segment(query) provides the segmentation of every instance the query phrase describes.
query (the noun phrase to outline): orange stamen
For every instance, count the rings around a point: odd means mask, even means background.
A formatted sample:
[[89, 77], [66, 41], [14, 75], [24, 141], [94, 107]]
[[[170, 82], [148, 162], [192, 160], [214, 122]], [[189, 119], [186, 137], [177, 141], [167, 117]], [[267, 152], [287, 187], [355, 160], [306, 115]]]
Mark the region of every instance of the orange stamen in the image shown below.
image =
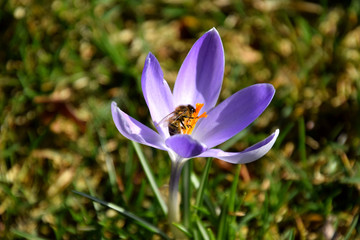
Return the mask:
[[188, 118], [184, 123], [186, 127], [185, 129], [182, 129], [182, 134], [186, 134], [190, 135], [192, 132], [197, 122], [200, 118], [206, 118], [207, 116], [206, 112], [202, 113], [199, 117], [198, 115], [200, 111], [204, 105], [204, 104], [197, 103], [196, 106], [195, 111], [191, 116], [191, 118]]

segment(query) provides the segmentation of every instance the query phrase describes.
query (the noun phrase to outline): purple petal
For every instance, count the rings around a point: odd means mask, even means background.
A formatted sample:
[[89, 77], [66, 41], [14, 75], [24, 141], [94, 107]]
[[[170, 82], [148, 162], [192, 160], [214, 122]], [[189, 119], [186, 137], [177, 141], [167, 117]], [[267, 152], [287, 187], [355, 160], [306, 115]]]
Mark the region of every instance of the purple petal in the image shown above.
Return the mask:
[[198, 156], [201, 157], [211, 157], [218, 158], [227, 162], [235, 164], [243, 164], [251, 162], [256, 160], [262, 157], [263, 156], [271, 149], [277, 138], [280, 130], [276, 130], [275, 132], [264, 140], [248, 148], [241, 152], [225, 152], [219, 149], [210, 149], [203, 153]]
[[163, 138], [157, 133], [151, 129], [136, 120], [125, 113], [118, 108], [115, 102], [112, 102], [111, 108], [113, 120], [117, 128], [122, 135], [127, 138], [136, 142], [156, 148], [163, 150], [166, 150], [166, 146], [165, 146]]
[[207, 150], [207, 148], [203, 145], [197, 141], [193, 139], [190, 135], [182, 134], [178, 134], [166, 139], [165, 144], [170, 148], [176, 153], [183, 158], [190, 158], [198, 155]]
[[[152, 119], [155, 123], [159, 123], [165, 116], [174, 110], [172, 95], [171, 91], [167, 83], [163, 77], [163, 73], [159, 64], [159, 63], [153, 54], [149, 53], [146, 59], [142, 75], [142, 82], [141, 80], [143, 94], [146, 102], [150, 111]], [[165, 129], [161, 129], [160, 133], [165, 133], [168, 137], [167, 128]]]
[[275, 91], [274, 87], [270, 84], [256, 84], [239, 91], [228, 98], [213, 109], [208, 112], [208, 117], [200, 120], [193, 131], [192, 136], [199, 141], [211, 148], [220, 144], [227, 140], [242, 130], [255, 120], [266, 108], [269, 104], [274, 95]]
[[224, 52], [221, 40], [217, 30], [213, 28], [202, 36], [193, 46], [184, 61], [179, 71], [175, 84], [173, 93], [174, 95], [174, 106], [190, 104], [194, 106], [197, 103], [204, 103], [203, 111], [207, 111], [212, 108], [216, 104], [221, 88], [224, 70]]

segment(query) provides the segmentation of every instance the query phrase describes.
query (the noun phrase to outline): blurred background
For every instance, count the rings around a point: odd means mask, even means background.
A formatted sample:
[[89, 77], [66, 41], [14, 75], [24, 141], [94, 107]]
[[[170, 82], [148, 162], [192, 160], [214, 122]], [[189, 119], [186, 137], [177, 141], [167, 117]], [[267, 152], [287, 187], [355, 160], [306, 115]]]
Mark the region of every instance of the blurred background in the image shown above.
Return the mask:
[[[142, 95], [140, 80], [145, 58], [150, 50], [160, 62], [166, 80], [173, 85], [182, 62], [194, 42], [205, 32], [214, 27], [218, 30], [224, 45], [226, 63], [224, 80], [219, 102], [241, 89], [256, 83], [272, 83], [276, 89], [276, 94], [271, 104], [254, 123], [221, 147], [230, 151], [240, 151], [264, 138], [279, 127], [280, 135], [273, 149], [263, 158], [253, 163], [242, 166], [238, 188], [237, 210], [228, 214], [237, 216], [236, 239], [288, 239], [291, 235], [298, 239], [355, 239], [360, 236], [360, 224], [358, 220], [360, 204], [360, 118], [359, 114], [360, 92], [360, 2], [356, 0], [337, 1], [243, 0], [194, 1], [168, 0], [147, 1], [83, 0], [66, 1], [6, 0], [0, 3], [0, 238], [7, 239], [118, 239], [162, 239], [140, 227], [131, 220], [72, 192], [76, 190], [119, 205], [166, 231], [166, 219], [155, 200], [132, 144], [118, 133], [112, 120], [110, 109], [110, 101], [116, 101], [123, 110], [146, 125], [151, 126], [149, 113]], [[215, 159], [210, 171], [206, 195], [216, 214], [230, 189], [237, 167]], [[159, 187], [166, 188], [170, 175], [170, 162], [166, 152], [142, 147], [156, 178]], [[205, 159], [195, 159], [190, 162], [195, 177], [201, 177]], [[205, 218], [209, 228], [216, 232], [216, 219]]]

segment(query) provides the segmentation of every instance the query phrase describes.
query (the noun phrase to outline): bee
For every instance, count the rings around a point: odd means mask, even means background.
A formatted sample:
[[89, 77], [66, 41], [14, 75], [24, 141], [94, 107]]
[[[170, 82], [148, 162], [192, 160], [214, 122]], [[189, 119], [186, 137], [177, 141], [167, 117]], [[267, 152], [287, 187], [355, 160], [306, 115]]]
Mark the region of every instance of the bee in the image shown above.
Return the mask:
[[163, 118], [159, 123], [160, 124], [164, 122], [168, 123], [168, 128], [170, 136], [181, 133], [187, 129], [192, 127], [192, 126], [188, 124], [189, 120], [194, 118], [193, 115], [195, 113], [196, 109], [191, 105], [181, 105], [177, 107], [176, 106], [175, 110]]

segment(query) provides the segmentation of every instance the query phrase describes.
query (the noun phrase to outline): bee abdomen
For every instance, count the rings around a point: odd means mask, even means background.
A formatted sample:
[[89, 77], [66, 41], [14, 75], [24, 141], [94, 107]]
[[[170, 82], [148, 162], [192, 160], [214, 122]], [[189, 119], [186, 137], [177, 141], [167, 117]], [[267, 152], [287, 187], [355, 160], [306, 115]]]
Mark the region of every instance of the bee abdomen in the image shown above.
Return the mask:
[[177, 126], [174, 124], [169, 124], [169, 125], [168, 127], [170, 136], [172, 136], [180, 133], [179, 126]]

